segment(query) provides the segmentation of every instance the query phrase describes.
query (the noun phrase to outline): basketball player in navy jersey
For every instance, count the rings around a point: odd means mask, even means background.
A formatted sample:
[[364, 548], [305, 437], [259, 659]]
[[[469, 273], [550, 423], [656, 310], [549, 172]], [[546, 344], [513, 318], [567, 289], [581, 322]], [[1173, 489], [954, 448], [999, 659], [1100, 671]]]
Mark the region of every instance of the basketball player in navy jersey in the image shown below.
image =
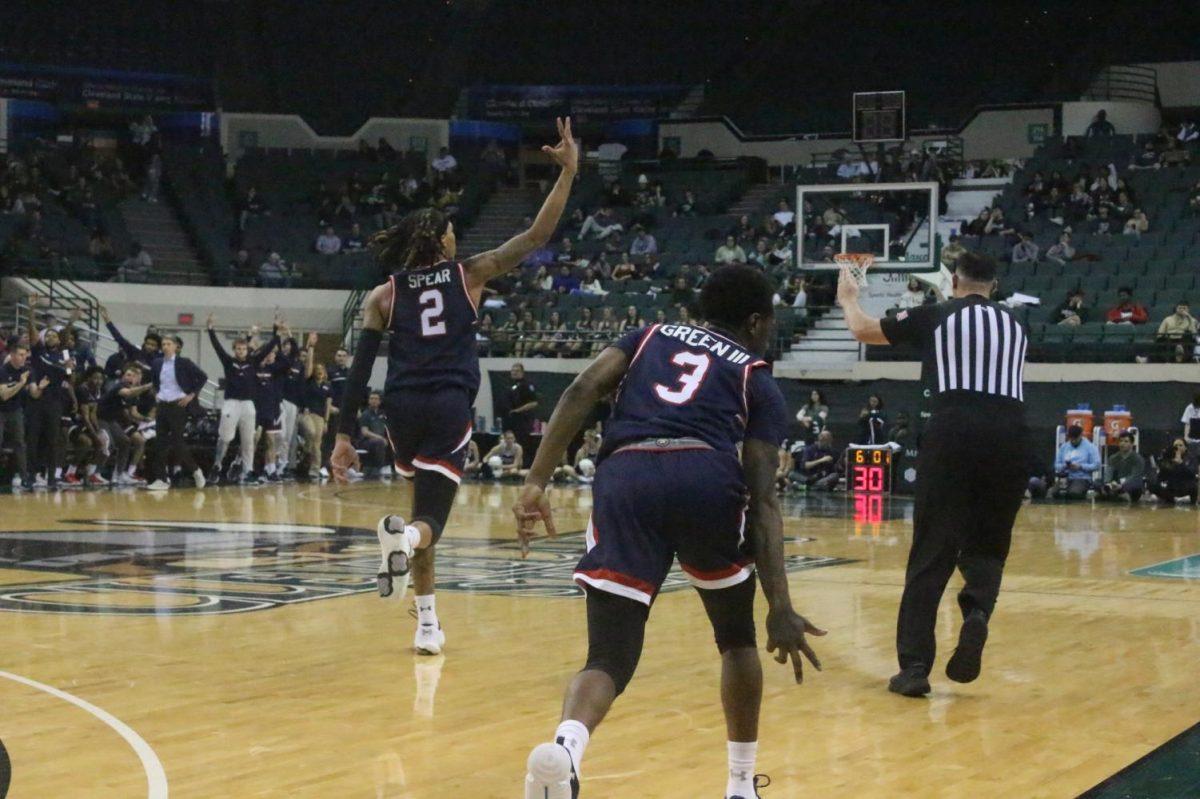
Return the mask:
[[428, 208], [409, 213], [397, 226], [379, 233], [370, 242], [380, 264], [392, 274], [386, 283], [375, 288], [363, 303], [363, 329], [345, 389], [331, 465], [336, 479], [344, 483], [349, 467], [360, 467], [352, 440], [356, 432], [358, 412], [384, 330], [390, 332], [384, 402], [397, 472], [415, 481], [411, 523], [396, 515], [385, 516], [376, 527], [382, 553], [378, 584], [380, 596], [403, 598], [411, 575], [416, 583], [418, 621], [415, 648], [419, 654], [440, 654], [445, 642], [434, 608], [433, 546], [443, 533], [463, 471], [473, 426], [472, 405], [481, 380], [474, 332], [485, 283], [516, 268], [529, 254], [549, 241], [557, 228], [578, 168], [578, 150], [568, 118], [558, 120], [559, 144], [542, 149], [562, 170], [531, 227], [494, 250], [457, 262], [454, 225], [439, 211]]
[[804, 634], [825, 635], [792, 609], [784, 563], [781, 515], [775, 489], [777, 452], [787, 433], [788, 416], [782, 395], [760, 353], [766, 352], [773, 329], [772, 284], [761, 272], [745, 265], [719, 268], [705, 284], [700, 300], [706, 324], [657, 324], [628, 334], [604, 351], [567, 389], [554, 412], [514, 510], [523, 548], [527, 548], [537, 522], [544, 521], [549, 535], [556, 533], [545, 489], [561, 457], [600, 399], [616, 390], [615, 407], [606, 427], [595, 479], [593, 512], [586, 531], [587, 551], [573, 575], [586, 594], [589, 648], [587, 663], [568, 689], [554, 743], [539, 744], [529, 756], [525, 799], [572, 799], [579, 795], [579, 766], [590, 737], [632, 677], [640, 657], [649, 610], [675, 558], [701, 596], [722, 658], [721, 693], [727, 728], [729, 771], [724, 797], [731, 799], [757, 798], [755, 768], [762, 683], [753, 612], [756, 566], [768, 604], [767, 647], [781, 664], [791, 658], [797, 683], [802, 680], [802, 652], [817, 669], [821, 667]]

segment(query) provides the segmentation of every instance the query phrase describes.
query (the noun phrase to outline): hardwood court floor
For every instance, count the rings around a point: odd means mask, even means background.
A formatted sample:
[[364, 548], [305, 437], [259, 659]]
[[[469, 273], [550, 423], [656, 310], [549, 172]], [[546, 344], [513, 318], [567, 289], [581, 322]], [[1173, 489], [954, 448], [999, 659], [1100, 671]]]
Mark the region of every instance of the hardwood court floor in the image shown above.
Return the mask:
[[[583, 539], [568, 535], [522, 563], [511, 544], [511, 487], [464, 485], [441, 556], [439, 610], [449, 638], [444, 658], [418, 658], [409, 651], [414, 627], [407, 604], [387, 603], [374, 596], [374, 523], [384, 511], [408, 509], [407, 485], [366, 484], [174, 491], [167, 496], [112, 491], [0, 498], [0, 737], [12, 763], [10, 799], [141, 797], [197, 797], [390, 797], [394, 799], [512, 799], [520, 796], [525, 754], [554, 730], [562, 688], [584, 657], [583, 607], [567, 580]], [[759, 767], [774, 779], [764, 799], [812, 797], [1074, 797], [1194, 724], [1200, 714], [1200, 583], [1195, 561], [1177, 560], [1200, 552], [1200, 512], [1179, 508], [1036, 504], [1022, 511], [981, 680], [966, 687], [946, 682], [938, 663], [932, 697], [911, 701], [884, 692], [894, 665], [894, 624], [910, 530], [904, 499], [884, 506], [880, 523], [854, 522], [849, 501], [839, 497], [790, 502], [792, 588], [798, 607], [830, 632], [816, 644], [826, 668], [796, 687], [788, 670], [769, 662]], [[718, 663], [698, 600], [683, 586], [661, 595], [652, 615], [639, 675], [593, 741], [584, 765], [584, 798], [717, 799], [723, 787], [726, 749], [717, 696]], [[554, 494], [561, 530], [582, 530], [591, 500], [588, 490], [566, 489]], [[956, 607], [947, 595], [937, 629], [943, 659], [956, 639]], [[1130, 571], [1165, 562], [1155, 578]]]

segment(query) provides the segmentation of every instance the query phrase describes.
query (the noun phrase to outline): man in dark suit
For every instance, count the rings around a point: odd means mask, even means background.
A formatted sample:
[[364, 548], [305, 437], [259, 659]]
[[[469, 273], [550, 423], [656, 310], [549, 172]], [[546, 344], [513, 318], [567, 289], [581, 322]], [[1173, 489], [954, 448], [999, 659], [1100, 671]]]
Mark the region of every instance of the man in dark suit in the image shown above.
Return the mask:
[[181, 339], [175, 335], [162, 338], [162, 354], [154, 359], [152, 366], [152, 377], [156, 399], [157, 443], [151, 469], [152, 482], [147, 486], [147, 490], [162, 491], [170, 488], [167, 466], [168, 456], [173, 454], [184, 471], [192, 475], [197, 488], [205, 487], [205, 476], [192, 456], [184, 438], [184, 430], [188, 406], [195, 401], [208, 376], [193, 362], [179, 355], [182, 345]]

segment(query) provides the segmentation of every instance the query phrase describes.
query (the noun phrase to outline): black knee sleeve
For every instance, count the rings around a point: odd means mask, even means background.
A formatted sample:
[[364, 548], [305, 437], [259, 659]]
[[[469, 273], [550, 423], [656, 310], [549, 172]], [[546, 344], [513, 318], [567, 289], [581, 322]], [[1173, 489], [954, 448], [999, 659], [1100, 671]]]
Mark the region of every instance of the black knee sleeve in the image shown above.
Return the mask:
[[625, 690], [636, 669], [643, 646], [645, 625], [649, 614], [649, 607], [637, 601], [589, 588], [586, 592], [589, 650], [585, 670], [596, 670], [608, 674], [613, 681], [618, 696]]
[[734, 586], [718, 590], [698, 589], [714, 632], [715, 639], [719, 652], [723, 653], [736, 648], [756, 648], [756, 631], [753, 612], [756, 583], [755, 575], [751, 574], [748, 579]]
[[418, 469], [414, 481], [413, 521], [424, 521], [429, 524], [433, 531], [432, 543], [436, 543], [441, 536], [448, 519], [459, 484], [439, 473]]

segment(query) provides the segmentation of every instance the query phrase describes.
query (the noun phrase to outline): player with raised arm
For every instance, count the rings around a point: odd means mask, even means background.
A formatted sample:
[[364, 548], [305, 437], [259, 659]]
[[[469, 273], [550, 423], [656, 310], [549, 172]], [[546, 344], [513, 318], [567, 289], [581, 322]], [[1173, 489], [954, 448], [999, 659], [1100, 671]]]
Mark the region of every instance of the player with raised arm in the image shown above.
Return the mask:
[[349, 467], [360, 467], [353, 443], [359, 409], [384, 331], [389, 332], [388, 365], [384, 399], [397, 472], [415, 481], [411, 522], [396, 515], [384, 516], [376, 527], [382, 554], [377, 586], [382, 597], [404, 597], [411, 576], [416, 582], [418, 621], [415, 649], [422, 654], [440, 654], [445, 639], [434, 609], [433, 547], [442, 534], [460, 482], [473, 426], [472, 405], [481, 380], [474, 332], [486, 282], [515, 269], [529, 254], [549, 241], [558, 226], [578, 168], [578, 151], [569, 118], [558, 120], [559, 144], [542, 149], [562, 170], [531, 227], [498, 248], [457, 262], [454, 224], [432, 207], [411, 212], [397, 225], [374, 236], [370, 244], [379, 262], [392, 276], [372, 291], [363, 304], [363, 327], [345, 389], [331, 465], [336, 479], [345, 483]]
[[675, 558], [702, 598], [722, 659], [721, 693], [727, 728], [729, 771], [724, 797], [735, 799], [757, 798], [755, 768], [762, 683], [753, 611], [756, 566], [768, 605], [767, 647], [781, 664], [791, 658], [797, 683], [802, 681], [802, 655], [821, 668], [804, 635], [825, 635], [793, 610], [784, 566], [782, 519], [774, 485], [778, 448], [786, 436], [788, 420], [784, 399], [763, 359], [773, 329], [772, 284], [759, 270], [746, 266], [726, 266], [707, 280], [700, 299], [705, 325], [658, 324], [629, 333], [601, 353], [564, 393], [554, 412], [514, 510], [524, 552], [539, 521], [544, 521], [549, 535], [556, 533], [545, 489], [565, 450], [601, 399], [616, 390], [614, 412], [607, 423], [594, 484], [593, 512], [586, 533], [587, 551], [573, 575], [586, 593], [589, 649], [587, 663], [568, 688], [554, 743], [539, 744], [529, 755], [525, 799], [572, 799], [579, 795], [578, 768], [590, 737], [635, 673], [650, 607]]

